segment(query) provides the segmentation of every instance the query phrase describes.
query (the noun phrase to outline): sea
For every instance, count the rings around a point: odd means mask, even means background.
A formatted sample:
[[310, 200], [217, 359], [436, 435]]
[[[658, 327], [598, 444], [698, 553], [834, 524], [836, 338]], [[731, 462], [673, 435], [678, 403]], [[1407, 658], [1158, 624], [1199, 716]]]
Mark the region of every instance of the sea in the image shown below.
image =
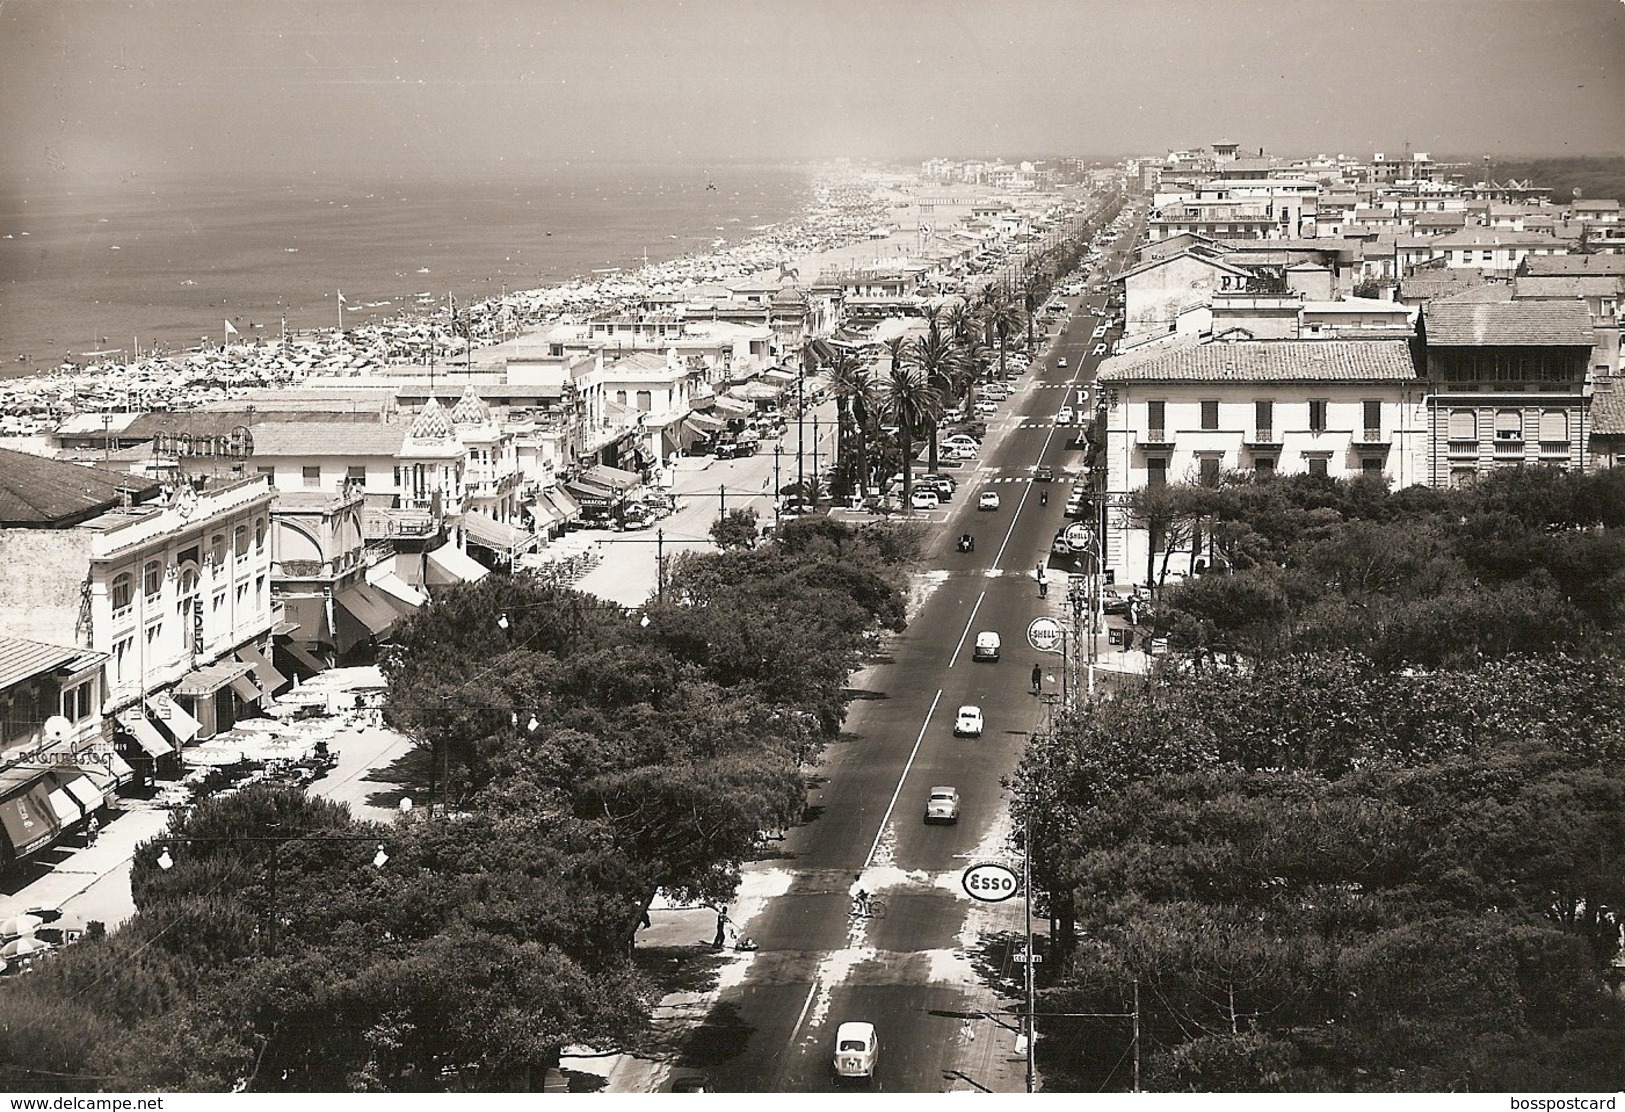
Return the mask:
[[707, 168], [622, 162], [575, 163], [471, 180], [405, 176], [339, 182], [330, 175], [275, 180], [231, 174], [166, 181], [134, 177], [91, 190], [40, 182], [0, 183], [0, 377], [32, 376], [89, 353], [172, 351], [225, 340], [228, 319], [244, 341], [299, 330], [337, 326], [342, 292], [346, 328], [404, 312], [429, 311], [452, 295], [460, 304], [641, 266], [738, 242], [760, 230], [798, 218], [810, 203], [814, 169], [806, 165], [735, 163]]

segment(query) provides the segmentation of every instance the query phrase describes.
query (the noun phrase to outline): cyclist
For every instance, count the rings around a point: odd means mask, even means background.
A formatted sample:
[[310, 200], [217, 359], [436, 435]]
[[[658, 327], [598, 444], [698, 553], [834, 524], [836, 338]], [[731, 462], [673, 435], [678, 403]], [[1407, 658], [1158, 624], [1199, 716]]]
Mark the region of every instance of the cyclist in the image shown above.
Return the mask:
[[853, 914], [860, 914], [866, 917], [872, 913], [870, 897], [866, 890], [860, 888], [853, 898]]
[[1034, 694], [1040, 694], [1042, 689], [1042, 672], [1041, 665], [1035, 663], [1032, 670], [1031, 677], [1032, 690]]

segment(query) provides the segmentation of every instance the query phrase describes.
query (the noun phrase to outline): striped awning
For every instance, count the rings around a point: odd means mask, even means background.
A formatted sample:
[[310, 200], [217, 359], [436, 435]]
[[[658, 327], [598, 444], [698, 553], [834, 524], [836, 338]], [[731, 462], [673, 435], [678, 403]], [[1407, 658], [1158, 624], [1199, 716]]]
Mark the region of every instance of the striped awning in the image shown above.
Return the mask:
[[140, 746], [148, 755], [156, 759], [174, 752], [174, 747], [165, 739], [143, 713], [137, 711], [123, 716], [119, 719], [120, 725]]
[[201, 727], [197, 720], [181, 707], [166, 693], [157, 693], [147, 698], [145, 702], [154, 717], [166, 727], [172, 736], [183, 745], [195, 738], [200, 731]]
[[288, 684], [288, 680], [258, 649], [248, 646], [238, 650], [236, 657], [251, 666], [256, 681], [268, 696], [273, 694]]

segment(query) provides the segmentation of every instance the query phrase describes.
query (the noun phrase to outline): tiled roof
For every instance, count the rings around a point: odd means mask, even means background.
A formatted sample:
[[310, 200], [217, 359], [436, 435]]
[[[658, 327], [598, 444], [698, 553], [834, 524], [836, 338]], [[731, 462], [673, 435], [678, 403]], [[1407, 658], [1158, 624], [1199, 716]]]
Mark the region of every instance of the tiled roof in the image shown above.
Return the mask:
[[481, 398], [471, 382], [465, 389], [464, 393], [451, 411], [451, 419], [454, 424], [482, 424], [491, 421], [491, 410]]
[[1592, 435], [1625, 435], [1625, 388], [1624, 384], [1609, 379], [1607, 389], [1598, 389], [1594, 392], [1589, 409]]
[[1513, 285], [1516, 298], [1574, 298], [1615, 296], [1625, 292], [1625, 275], [1526, 275], [1514, 278]]
[[44, 673], [86, 655], [86, 649], [60, 646], [0, 635], [0, 691], [28, 678]]
[[1470, 287], [1447, 296], [1434, 298], [1435, 304], [1447, 302], [1461, 304], [1470, 304], [1508, 302], [1512, 300], [1513, 292], [1510, 284], [1502, 281], [1496, 281]]
[[1435, 298], [1456, 293], [1465, 289], [1485, 285], [1487, 280], [1477, 269], [1441, 268], [1431, 270], [1419, 270], [1401, 279], [1399, 285], [1399, 295], [1403, 298]]
[[426, 402], [410, 430], [410, 437], [415, 440], [449, 440], [455, 435], [451, 422], [446, 412], [432, 396]]
[[1451, 300], [1435, 302], [1423, 310], [1428, 344], [1447, 346], [1592, 346], [1595, 338], [1590, 314], [1584, 303], [1577, 301], [1507, 301], [1495, 303], [1472, 303]]
[[68, 523], [88, 517], [119, 504], [121, 491], [128, 491], [137, 497], [155, 492], [161, 485], [154, 480], [121, 472], [114, 472], [0, 448], [0, 526], [32, 527]]
[[339, 423], [325, 422], [281, 421], [257, 426], [254, 430], [254, 457], [369, 456], [394, 456], [400, 451], [407, 428], [401, 423], [363, 422]]
[[1496, 246], [1523, 247], [1558, 246], [1559, 242], [1553, 235], [1537, 232], [1519, 232], [1508, 229], [1473, 227], [1451, 235], [1439, 237], [1436, 242], [1441, 247], [1491, 247]]
[[1625, 275], [1625, 254], [1572, 254], [1559, 256], [1527, 256], [1520, 267], [1520, 273], [1531, 275], [1563, 275], [1592, 274]]
[[1407, 340], [1326, 341], [1316, 340], [1279, 340], [1269, 341], [1214, 342], [1175, 350], [1161, 349], [1107, 359], [1096, 378], [1103, 382], [1227, 382], [1338, 382], [1409, 381], [1418, 377]]

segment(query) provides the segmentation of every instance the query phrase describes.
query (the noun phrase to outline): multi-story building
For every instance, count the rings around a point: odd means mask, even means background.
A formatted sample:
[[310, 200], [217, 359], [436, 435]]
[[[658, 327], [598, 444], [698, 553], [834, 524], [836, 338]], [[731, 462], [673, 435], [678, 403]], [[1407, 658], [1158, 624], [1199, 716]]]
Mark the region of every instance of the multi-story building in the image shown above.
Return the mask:
[[1120, 512], [1107, 515], [1105, 565], [1127, 582], [1145, 569], [1153, 540], [1120, 511], [1125, 495], [1142, 487], [1180, 481], [1214, 484], [1225, 470], [1248, 470], [1260, 475], [1309, 472], [1334, 478], [1376, 473], [1399, 487], [1425, 481], [1427, 456], [1423, 387], [1407, 340], [1385, 339], [1352, 341], [1310, 340], [1215, 342], [1149, 350], [1108, 360], [1097, 375], [1097, 405], [1103, 419], [1106, 497]]

